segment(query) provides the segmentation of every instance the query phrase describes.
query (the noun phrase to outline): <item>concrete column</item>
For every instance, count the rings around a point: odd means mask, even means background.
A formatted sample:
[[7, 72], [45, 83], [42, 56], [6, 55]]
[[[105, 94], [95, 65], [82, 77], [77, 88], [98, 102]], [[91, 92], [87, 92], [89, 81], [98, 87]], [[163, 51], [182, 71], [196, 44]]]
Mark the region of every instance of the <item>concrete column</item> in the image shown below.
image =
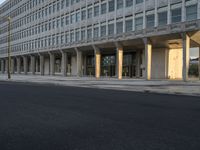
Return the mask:
[[94, 48], [95, 54], [95, 75], [96, 79], [99, 79], [101, 75], [101, 53], [99, 49], [98, 48]]
[[12, 58], [11, 61], [11, 73], [14, 74], [14, 58]]
[[146, 80], [150, 80], [151, 78], [151, 73], [152, 59], [152, 45], [148, 39], [146, 38], [144, 38], [143, 41], [144, 41], [145, 49], [145, 76]]
[[5, 71], [5, 64], [3, 58], [1, 61], [1, 73], [3, 74]]
[[122, 46], [118, 46], [117, 49], [117, 75], [118, 79], [122, 80], [120, 79], [122, 79], [123, 67], [123, 47]]
[[36, 65], [35, 63], [36, 68], [36, 72], [39, 72], [39, 66], [38, 68], [39, 61], [37, 57], [36, 58], [36, 63], [35, 61]]
[[183, 70], [182, 74], [183, 80], [186, 81], [188, 80], [189, 64], [190, 57], [189, 59], [190, 53], [190, 38], [185, 32], [182, 36], [183, 40], [183, 67], [182, 72]]
[[142, 52], [138, 51], [136, 53], [136, 77], [139, 78], [140, 76], [140, 67], [141, 63], [140, 65], [141, 59], [141, 53]]
[[17, 73], [20, 74], [21, 72], [21, 58], [19, 57], [15, 58], [17, 59]]
[[67, 74], [67, 63], [68, 65], [67, 60], [67, 53], [62, 51], [62, 60], [61, 64], [62, 62], [61, 67], [61, 71], [63, 76], [66, 76]]
[[31, 71], [34, 76], [35, 73], [35, 56], [31, 56]]
[[28, 71], [28, 63], [27, 56], [23, 56], [23, 62], [24, 66], [23, 64], [24, 68], [24, 74], [27, 75]]
[[53, 53], [49, 53], [50, 59], [50, 75], [53, 75], [51, 76], [55, 75], [55, 57]]
[[79, 78], [82, 74], [82, 52], [76, 48], [75, 51], [76, 49], [77, 59], [77, 75]]
[[40, 55], [40, 73], [43, 77], [44, 73], [44, 56], [42, 55]]
[[5, 70], [7, 74], [8, 72], [8, 58], [6, 58], [5, 61]]

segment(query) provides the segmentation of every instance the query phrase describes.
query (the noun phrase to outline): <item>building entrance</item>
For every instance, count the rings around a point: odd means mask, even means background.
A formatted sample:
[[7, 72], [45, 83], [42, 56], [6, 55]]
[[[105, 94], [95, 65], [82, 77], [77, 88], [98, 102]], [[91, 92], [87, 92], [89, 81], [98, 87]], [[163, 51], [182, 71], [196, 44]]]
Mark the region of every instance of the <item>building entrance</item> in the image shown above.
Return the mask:
[[106, 55], [102, 57], [101, 70], [101, 74], [102, 76], [111, 77], [115, 76], [116, 68], [116, 56], [114, 55]]
[[95, 60], [94, 56], [87, 56], [86, 61], [86, 75], [89, 76], [95, 76]]
[[136, 53], [128, 53], [130, 54], [125, 54], [123, 58], [123, 76], [125, 77], [129, 77], [131, 78], [136, 76]]

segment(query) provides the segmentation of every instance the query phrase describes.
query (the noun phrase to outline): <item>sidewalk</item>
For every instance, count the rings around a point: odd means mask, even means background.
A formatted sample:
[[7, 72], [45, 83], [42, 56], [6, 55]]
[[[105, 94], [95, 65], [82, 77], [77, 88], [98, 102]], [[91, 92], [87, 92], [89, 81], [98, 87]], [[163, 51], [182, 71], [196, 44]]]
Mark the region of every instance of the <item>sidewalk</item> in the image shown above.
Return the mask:
[[[52, 84], [62, 86], [86, 87], [89, 88], [110, 89], [119, 90], [131, 91], [144, 92], [160, 93], [169, 94], [188, 95], [195, 96], [200, 96], [200, 81], [190, 81], [186, 82], [180, 81], [158, 80], [148, 81], [141, 79], [128, 79], [118, 80], [114, 78], [102, 78], [99, 80], [94, 79], [96, 78], [88, 77], [80, 77], [82, 78], [74, 77], [67, 77], [55, 76], [25, 75], [12, 75], [12, 79], [10, 80], [9, 81], [14, 82], [32, 83], [45, 84]], [[5, 73], [4, 75], [0, 74], [0, 81], [8, 81], [7, 76]]]

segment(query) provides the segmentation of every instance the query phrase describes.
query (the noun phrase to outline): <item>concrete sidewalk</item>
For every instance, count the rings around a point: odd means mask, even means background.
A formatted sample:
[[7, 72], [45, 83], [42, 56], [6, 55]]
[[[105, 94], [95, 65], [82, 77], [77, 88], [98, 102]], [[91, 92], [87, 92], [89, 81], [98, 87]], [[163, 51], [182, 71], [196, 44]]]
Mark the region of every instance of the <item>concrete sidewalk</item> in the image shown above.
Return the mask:
[[[71, 86], [80, 87], [95, 88], [106, 89], [123, 90], [127, 91], [148, 92], [158, 93], [171, 94], [176, 94], [185, 95], [196, 96], [200, 96], [200, 81], [187, 81], [189, 82], [178, 81], [160, 80], [148, 81], [141, 79], [128, 79], [118, 80], [114, 78], [102, 78], [99, 80], [94, 79], [96, 78], [88, 77], [80, 77], [82, 78], [74, 77], [50, 76], [30, 75], [29, 75], [12, 75], [12, 79], [8, 81], [16, 82], [30, 83], [47, 84], [52, 84], [62, 86]], [[0, 74], [0, 81], [7, 81], [7, 75], [3, 74], [5, 75]]]

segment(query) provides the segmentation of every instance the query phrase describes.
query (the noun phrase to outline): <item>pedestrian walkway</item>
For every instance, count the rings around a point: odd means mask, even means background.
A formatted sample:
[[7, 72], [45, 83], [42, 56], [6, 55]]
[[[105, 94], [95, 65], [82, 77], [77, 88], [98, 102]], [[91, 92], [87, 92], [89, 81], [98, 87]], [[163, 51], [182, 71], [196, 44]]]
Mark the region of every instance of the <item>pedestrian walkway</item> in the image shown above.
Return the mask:
[[[161, 80], [155, 80], [147, 81], [143, 79], [128, 79], [118, 80], [114, 78], [101, 78], [98, 80], [92, 77], [80, 77], [82, 78], [74, 77], [50, 76], [28, 75], [12, 75], [12, 79], [10, 80], [9, 81], [16, 82], [30, 83], [47, 84], [52, 84], [62, 86], [73, 86], [78, 87], [95, 88], [104, 89], [123, 90], [127, 91], [148, 92], [158, 93], [171, 94], [178, 94], [185, 95], [200, 96], [200, 81], [191, 81], [185, 82], [181, 81]], [[7, 81], [7, 76], [1, 74], [0, 77], [0, 81]]]

